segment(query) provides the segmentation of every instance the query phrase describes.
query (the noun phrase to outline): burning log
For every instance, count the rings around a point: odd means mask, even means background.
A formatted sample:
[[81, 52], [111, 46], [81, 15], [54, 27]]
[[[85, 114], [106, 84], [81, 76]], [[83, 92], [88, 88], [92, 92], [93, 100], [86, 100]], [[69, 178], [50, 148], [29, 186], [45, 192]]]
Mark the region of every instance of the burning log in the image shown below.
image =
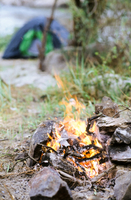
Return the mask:
[[[49, 138], [48, 134], [52, 134], [54, 130], [54, 123], [57, 123], [53, 121], [46, 121], [43, 123], [41, 123], [34, 133], [30, 143], [30, 146], [29, 155], [38, 161], [40, 159], [41, 153], [41, 146], [38, 144], [46, 144], [49, 139]], [[28, 160], [28, 165], [31, 166], [35, 164], [35, 163], [31, 158], [29, 159]]]

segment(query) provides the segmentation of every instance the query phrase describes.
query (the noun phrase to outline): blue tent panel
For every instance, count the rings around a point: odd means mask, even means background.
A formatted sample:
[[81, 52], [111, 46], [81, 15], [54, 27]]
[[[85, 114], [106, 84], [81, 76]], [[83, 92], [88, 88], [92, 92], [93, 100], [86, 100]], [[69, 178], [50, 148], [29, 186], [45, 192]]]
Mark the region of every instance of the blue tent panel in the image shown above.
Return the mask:
[[[19, 48], [20, 44], [25, 33], [31, 29], [43, 31], [47, 21], [47, 18], [42, 16], [41, 16], [33, 19], [28, 22], [21, 28], [18, 31], [12, 38], [5, 51], [3, 55], [4, 60], [5, 59], [12, 58], [23, 58], [23, 56], [20, 51]], [[58, 21], [54, 20], [53, 20], [50, 27], [50, 32], [52, 35], [53, 41], [53, 45], [54, 49], [59, 48], [63, 46], [67, 46], [69, 37], [69, 33], [66, 28], [61, 25]], [[35, 52], [34, 57], [38, 55], [38, 51], [37, 53], [35, 48]], [[32, 44], [30, 48], [30, 49], [35, 47], [33, 46], [33, 42], [32, 40]], [[36, 45], [38, 41], [35, 41]]]

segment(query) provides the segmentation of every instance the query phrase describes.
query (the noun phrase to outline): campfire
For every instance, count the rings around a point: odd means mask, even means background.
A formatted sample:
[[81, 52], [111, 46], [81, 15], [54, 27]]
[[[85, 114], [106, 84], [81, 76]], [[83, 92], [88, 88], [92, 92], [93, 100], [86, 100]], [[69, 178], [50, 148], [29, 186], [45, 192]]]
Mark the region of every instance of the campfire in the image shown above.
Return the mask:
[[[91, 178], [97, 175], [104, 169], [106, 169], [106, 165], [102, 163], [104, 159], [106, 156], [106, 154], [100, 142], [99, 128], [98, 127], [95, 120], [92, 120], [91, 124], [89, 126], [89, 119], [87, 122], [83, 120], [80, 119], [80, 114], [82, 109], [85, 109], [85, 106], [78, 101], [77, 98], [73, 99], [73, 98], [68, 101], [63, 101], [62, 104], [64, 104], [66, 109], [65, 110], [65, 116], [64, 120], [59, 122], [55, 124], [55, 131], [50, 134], [48, 133], [49, 138], [47, 142], [42, 151], [41, 160], [40, 158], [40, 163], [44, 160], [46, 152], [46, 151], [50, 146], [50, 150], [54, 152], [58, 155], [65, 159], [71, 164], [78, 169], [79, 173], [79, 175], [84, 175]], [[74, 114], [73, 112], [74, 109]]]

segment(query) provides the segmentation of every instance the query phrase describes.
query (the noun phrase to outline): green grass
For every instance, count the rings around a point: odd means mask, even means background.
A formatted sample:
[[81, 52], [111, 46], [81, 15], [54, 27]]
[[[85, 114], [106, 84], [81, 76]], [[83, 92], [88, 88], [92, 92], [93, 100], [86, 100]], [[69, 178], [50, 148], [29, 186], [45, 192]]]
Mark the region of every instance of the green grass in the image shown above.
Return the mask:
[[1, 109], [5, 106], [7, 102], [11, 102], [12, 98], [11, 96], [11, 92], [10, 85], [9, 86], [7, 85], [0, 79], [0, 100], [1, 108], [0, 109]]
[[[75, 96], [77, 96], [78, 99], [83, 102], [87, 105], [89, 104], [89, 101], [94, 102], [99, 100], [104, 96], [108, 96], [113, 100], [117, 102], [123, 102], [129, 99], [131, 90], [130, 92], [131, 85], [127, 84], [123, 90], [119, 86], [119, 77], [117, 78], [118, 77], [111, 79], [108, 78], [109, 74], [112, 74], [117, 76], [114, 71], [103, 62], [103, 63], [96, 66], [92, 64], [93, 65], [88, 65], [86, 68], [85, 65], [84, 60], [81, 60], [81, 63], [77, 63], [79, 62], [77, 61], [75, 66], [69, 66], [69, 72], [65, 73], [63, 73], [60, 77], [61, 80], [63, 84], [62, 84], [61, 88], [58, 89], [58, 87], [48, 90], [48, 92], [52, 101], [59, 101], [67, 97], [69, 100], [70, 96], [70, 95]], [[112, 85], [112, 80], [113, 82], [115, 78], [116, 82], [115, 85]], [[125, 80], [128, 78], [124, 77], [122, 78]]]
[[11, 39], [12, 37], [12, 33], [11, 35], [3, 36], [5, 37], [0, 37], [0, 51], [4, 51], [7, 45]]

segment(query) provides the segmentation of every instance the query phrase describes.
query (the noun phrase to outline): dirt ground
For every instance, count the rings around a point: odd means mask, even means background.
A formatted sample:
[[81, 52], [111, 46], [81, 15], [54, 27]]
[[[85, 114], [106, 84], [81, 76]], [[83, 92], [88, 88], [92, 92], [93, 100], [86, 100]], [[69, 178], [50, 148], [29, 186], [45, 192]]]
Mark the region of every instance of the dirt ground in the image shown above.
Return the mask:
[[29, 174], [25, 174], [28, 172], [26, 171], [32, 171], [26, 165], [25, 161], [23, 162], [18, 163], [14, 168], [12, 172], [8, 172], [10, 167], [10, 171], [16, 161], [14, 160], [16, 155], [21, 151], [24, 151], [25, 147], [27, 150], [29, 145], [29, 140], [24, 138], [22, 142], [18, 140], [14, 140], [0, 141], [0, 153], [2, 157], [1, 156], [0, 167], [0, 198], [1, 200], [3, 199], [7, 200], [9, 199], [26, 200], [30, 199], [29, 196], [29, 191], [28, 182], [34, 173], [29, 172]]
[[[37, 69], [37, 60], [4, 60], [0, 59], [0, 73], [4, 74], [3, 76], [7, 78], [5, 81], [8, 82], [9, 78], [13, 81], [18, 80], [13, 84], [19, 83], [23, 83], [18, 87], [11, 85], [11, 95], [12, 99], [10, 103], [5, 97], [4, 101], [1, 106], [0, 115], [0, 200], [4, 199], [7, 200], [11, 199], [18, 200], [29, 200], [29, 191], [28, 182], [32, 176], [35, 172], [26, 165], [26, 160], [19, 162], [12, 171], [12, 166], [16, 163], [15, 158], [18, 154], [23, 152], [28, 151], [31, 137], [36, 127], [42, 119], [39, 115], [40, 111], [40, 105], [43, 106], [43, 101], [39, 98], [44, 94], [42, 89], [47, 88], [49, 84], [53, 85], [55, 81], [53, 77], [45, 72], [46, 73], [39, 72]], [[34, 82], [37, 86], [36, 89], [33, 85]], [[13, 72], [12, 76], [10, 73], [11, 69]], [[32, 80], [30, 76], [34, 77]], [[8, 84], [6, 88], [9, 88]], [[21, 68], [21, 73], [19, 72]]]
[[[23, 116], [19, 116], [19, 118], [16, 114], [16, 120], [14, 116], [8, 118], [7, 121], [1, 121], [0, 126], [1, 133], [0, 134], [0, 199], [2, 200], [3, 199], [7, 200], [11, 199], [18, 200], [26, 200], [30, 199], [29, 196], [29, 191], [28, 182], [34, 173], [31, 169], [26, 166], [26, 161], [19, 162], [12, 170], [13, 165], [16, 163], [15, 158], [18, 154], [23, 152], [28, 151], [31, 136], [33, 133], [33, 129], [23, 128], [20, 133], [19, 127], [21, 123], [22, 125], [23, 123]], [[28, 117], [29, 115], [26, 116], [26, 112], [25, 115], [26, 119], [28, 122]]]

